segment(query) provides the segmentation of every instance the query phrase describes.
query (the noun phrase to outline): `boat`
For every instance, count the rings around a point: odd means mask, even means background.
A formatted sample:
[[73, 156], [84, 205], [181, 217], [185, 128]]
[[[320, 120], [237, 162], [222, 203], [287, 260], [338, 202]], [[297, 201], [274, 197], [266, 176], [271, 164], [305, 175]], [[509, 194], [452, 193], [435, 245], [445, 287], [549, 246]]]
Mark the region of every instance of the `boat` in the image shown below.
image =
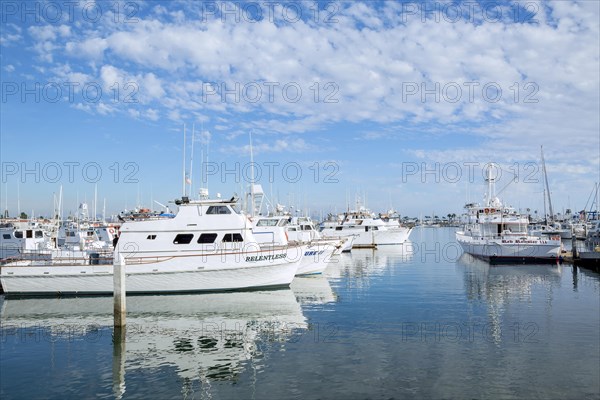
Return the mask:
[[470, 203], [465, 206], [466, 212], [463, 228], [456, 232], [456, 239], [462, 248], [464, 252], [493, 264], [508, 263], [524, 263], [557, 262], [561, 247], [561, 240], [559, 236], [545, 237], [532, 236], [527, 232], [529, 221], [527, 216], [519, 214], [513, 207], [503, 205], [500, 200], [495, 194], [495, 179], [492, 175], [492, 168], [498, 168], [491, 164], [488, 168], [487, 173], [488, 192], [482, 205], [475, 203]]
[[[236, 209], [237, 198], [190, 200], [186, 195], [174, 202], [180, 208], [173, 218], [155, 218], [127, 221], [120, 226], [120, 235], [115, 251], [115, 258], [123, 257], [125, 265], [127, 294], [192, 292], [284, 287], [290, 286], [303, 255], [301, 246], [293, 244], [283, 245], [259, 245], [252, 231], [251, 221]], [[11, 262], [3, 265], [0, 272], [0, 281], [5, 293], [10, 295], [97, 294], [113, 294], [113, 257], [103, 257], [98, 253], [91, 252], [86, 258], [47, 262], [26, 260]]]
[[351, 236], [355, 236], [353, 244], [353, 248], [373, 248], [382, 245], [394, 245], [404, 243], [408, 238], [412, 229], [399, 225], [396, 221], [389, 222], [375, 216], [368, 210], [361, 206], [358, 210], [347, 212], [336, 217], [330, 216], [327, 221], [321, 222], [320, 231], [324, 236], [341, 238]]
[[595, 271], [600, 272], [600, 220], [597, 220], [590, 223], [590, 228], [588, 229], [585, 241], [578, 241], [573, 238], [572, 242], [573, 260], [575, 265], [595, 270]]
[[326, 269], [327, 265], [340, 243], [340, 239], [320, 239], [316, 236], [312, 236], [310, 231], [306, 231], [305, 235], [302, 234], [301, 226], [296, 224], [293, 218], [287, 215], [274, 215], [270, 216], [258, 216], [252, 217], [253, 221], [253, 232], [261, 245], [268, 245], [272, 246], [281, 245], [287, 246], [293, 244], [302, 248], [303, 256], [298, 266], [297, 275], [317, 274], [321, 273]]

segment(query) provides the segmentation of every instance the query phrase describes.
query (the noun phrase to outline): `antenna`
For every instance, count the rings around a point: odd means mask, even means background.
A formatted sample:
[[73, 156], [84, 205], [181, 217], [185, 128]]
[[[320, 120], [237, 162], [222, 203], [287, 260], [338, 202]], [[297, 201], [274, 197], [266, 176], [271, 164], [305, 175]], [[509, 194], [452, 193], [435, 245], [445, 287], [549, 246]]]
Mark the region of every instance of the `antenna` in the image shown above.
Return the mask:
[[97, 184], [95, 184], [94, 201], [94, 210], [93, 221], [96, 221], [97, 211]]
[[18, 213], [18, 217], [19, 219], [21, 215], [20, 202], [20, 188], [19, 181], [17, 181], [17, 201]]
[[186, 196], [186, 179], [185, 175], [186, 157], [185, 153], [186, 147], [186, 127], [184, 122], [183, 129], [183, 154], [182, 175], [182, 196]]
[[194, 152], [195, 132], [195, 125], [193, 122], [192, 133], [191, 148], [190, 167], [189, 180], [190, 190], [189, 192], [192, 197], [193, 195], [193, 179], [192, 181], [193, 173], [193, 158]]
[[251, 217], [254, 217], [255, 210], [255, 206], [254, 179], [254, 167], [253, 154], [252, 135], [252, 131], [249, 132], [250, 146], [250, 151], [251, 173]]

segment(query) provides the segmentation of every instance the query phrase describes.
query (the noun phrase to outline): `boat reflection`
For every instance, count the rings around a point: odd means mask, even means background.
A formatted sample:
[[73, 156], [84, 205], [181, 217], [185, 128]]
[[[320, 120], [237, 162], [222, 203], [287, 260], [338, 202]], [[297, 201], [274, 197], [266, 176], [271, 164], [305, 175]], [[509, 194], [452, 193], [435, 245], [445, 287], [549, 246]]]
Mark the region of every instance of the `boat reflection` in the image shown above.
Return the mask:
[[[121, 397], [125, 390], [124, 377], [127, 370], [160, 368], [168, 366], [174, 367], [183, 382], [225, 380], [233, 380], [250, 364], [254, 369], [261, 369], [262, 355], [271, 346], [285, 346], [285, 342], [307, 329], [307, 322], [293, 291], [287, 290], [162, 296], [127, 296], [127, 328], [124, 343], [114, 339], [113, 358], [113, 385], [115, 397]], [[4, 331], [39, 329], [48, 341], [81, 339], [90, 341], [99, 340], [101, 335], [111, 336], [113, 321], [113, 299], [109, 297], [85, 297], [81, 298], [49, 298], [3, 299], [0, 321]]]
[[534, 300], [533, 292], [534, 288], [539, 289], [535, 297], [540, 300], [539, 291], [540, 287], [546, 294], [541, 297], [545, 308], [551, 308], [554, 298], [554, 288], [561, 286], [561, 280], [562, 266], [545, 264], [535, 265], [511, 265], [493, 266], [464, 252], [456, 262], [457, 267], [463, 269], [463, 275], [467, 299], [473, 303], [485, 304], [487, 308], [487, 313], [491, 329], [490, 336], [499, 343], [502, 336], [502, 324], [504, 314], [511, 304], [516, 303], [531, 304]]
[[319, 273], [318, 275], [302, 276], [295, 277], [290, 286], [295, 295], [298, 302], [303, 305], [317, 305], [331, 303], [337, 301], [337, 297], [330, 285], [326, 277]]
[[380, 246], [376, 249], [353, 249], [351, 253], [345, 253], [333, 258], [325, 271], [325, 276], [333, 279], [348, 278], [352, 278], [359, 284], [361, 280], [373, 275], [381, 275], [387, 271], [390, 266], [405, 263], [413, 259], [415, 248], [412, 242], [409, 240], [400, 245], [394, 245]]

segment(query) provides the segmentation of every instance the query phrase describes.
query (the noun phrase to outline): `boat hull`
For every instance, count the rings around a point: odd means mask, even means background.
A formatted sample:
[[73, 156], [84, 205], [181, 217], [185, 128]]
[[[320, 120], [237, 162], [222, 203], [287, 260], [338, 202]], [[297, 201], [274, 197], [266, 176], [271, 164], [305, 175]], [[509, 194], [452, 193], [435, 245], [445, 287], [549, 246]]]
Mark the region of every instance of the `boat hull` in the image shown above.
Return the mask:
[[461, 232], [456, 232], [456, 238], [464, 252], [494, 264], [514, 264], [537, 263], [554, 263], [558, 260], [561, 247], [561, 240], [533, 238], [484, 238], [465, 235]]
[[[295, 275], [302, 257], [297, 257], [298, 248], [270, 252], [260, 252], [248, 254], [226, 254], [211, 257], [195, 256], [172, 257], [152, 262], [140, 263], [138, 259], [126, 258], [126, 293], [131, 294], [203, 292], [283, 287], [289, 286]], [[113, 293], [113, 265], [6, 265], [1, 268], [0, 281], [6, 295], [41, 295], [74, 294], [108, 295]]]
[[320, 274], [325, 270], [332, 256], [336, 249], [334, 242], [328, 241], [324, 241], [311, 244], [306, 248], [302, 260], [300, 261], [296, 275], [301, 275]]
[[354, 240], [352, 244], [353, 248], [375, 247], [381, 245], [395, 245], [404, 243], [410, 235], [411, 229], [402, 227], [378, 231], [374, 230], [365, 231], [360, 229], [347, 229], [339, 231], [328, 229], [323, 231], [324, 234], [331, 237], [346, 238], [344, 237], [354, 236]]

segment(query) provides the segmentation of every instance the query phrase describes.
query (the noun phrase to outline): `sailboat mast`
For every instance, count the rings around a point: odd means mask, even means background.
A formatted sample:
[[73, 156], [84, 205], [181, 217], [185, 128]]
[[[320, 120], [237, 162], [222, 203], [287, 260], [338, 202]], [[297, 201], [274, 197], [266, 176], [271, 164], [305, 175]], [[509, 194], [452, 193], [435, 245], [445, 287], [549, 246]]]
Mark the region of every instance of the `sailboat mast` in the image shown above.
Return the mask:
[[545, 163], [543, 152], [543, 146], [541, 146], [541, 154], [542, 164], [544, 175], [546, 189], [548, 197], [548, 203], [550, 215], [550, 221], [553, 222], [554, 215], [551, 201], [551, 197], [549, 187], [546, 168]]

